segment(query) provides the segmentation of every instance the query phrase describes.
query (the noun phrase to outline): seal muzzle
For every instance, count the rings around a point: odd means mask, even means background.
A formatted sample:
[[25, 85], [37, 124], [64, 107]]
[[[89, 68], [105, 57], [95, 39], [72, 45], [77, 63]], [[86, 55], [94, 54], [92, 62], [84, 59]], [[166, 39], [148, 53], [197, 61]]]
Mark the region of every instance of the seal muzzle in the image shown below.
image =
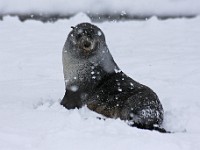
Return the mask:
[[87, 37], [82, 37], [80, 41], [80, 48], [84, 50], [85, 51], [91, 51], [94, 47], [94, 41]]

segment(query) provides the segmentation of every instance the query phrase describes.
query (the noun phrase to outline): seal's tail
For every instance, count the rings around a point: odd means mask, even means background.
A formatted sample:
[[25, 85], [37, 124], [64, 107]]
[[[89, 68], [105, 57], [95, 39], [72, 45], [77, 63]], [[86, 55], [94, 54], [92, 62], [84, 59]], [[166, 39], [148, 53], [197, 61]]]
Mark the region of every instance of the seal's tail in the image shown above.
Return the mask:
[[152, 130], [157, 131], [163, 133], [173, 133], [171, 132], [166, 130], [166, 129], [159, 127], [153, 127], [153, 128], [149, 130]]
[[133, 127], [137, 127], [137, 128], [146, 130], [157, 131], [161, 133], [174, 133], [169, 131], [168, 131], [165, 129], [159, 126], [156, 126], [146, 127], [135, 124], [131, 125]]

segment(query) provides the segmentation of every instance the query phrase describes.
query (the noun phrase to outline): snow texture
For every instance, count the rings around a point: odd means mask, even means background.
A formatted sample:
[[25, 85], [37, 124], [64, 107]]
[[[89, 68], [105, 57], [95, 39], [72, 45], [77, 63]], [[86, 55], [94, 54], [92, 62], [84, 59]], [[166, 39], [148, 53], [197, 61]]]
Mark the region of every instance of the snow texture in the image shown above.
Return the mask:
[[74, 14], [80, 12], [91, 13], [95, 14], [96, 13], [106, 13], [110, 14], [121, 13], [123, 16], [127, 13], [134, 15], [159, 15], [163, 16], [186, 15], [200, 15], [200, 0], [147, 0], [149, 1], [143, 0], [100, 0], [72, 0], [74, 1], [68, 0], [41, 0], [43, 1], [37, 0], [0, 0], [0, 14], [20, 14], [35, 13], [54, 14], [58, 14], [62, 15], [69, 14]]
[[108, 46], [115, 60], [123, 71], [135, 80], [147, 85], [153, 89], [158, 95], [163, 105], [165, 111], [164, 126], [167, 130], [174, 132], [170, 134], [164, 134], [154, 131], [143, 130], [131, 127], [121, 120], [107, 119], [97, 119], [100, 115], [89, 110], [85, 107], [78, 110], [66, 110], [59, 103], [64, 94], [65, 87], [62, 69], [62, 49], [68, 34], [71, 29], [70, 27], [84, 21], [90, 22], [87, 16], [80, 14], [68, 20], [61, 20], [55, 23], [48, 23], [44, 24], [36, 21], [28, 21], [21, 23], [17, 18], [9, 17], [5, 17], [4, 21], [0, 21], [0, 119], [0, 150], [53, 150], [57, 149], [62, 150], [70, 149], [79, 150], [85, 149], [90, 150], [109, 150], [113, 149], [118, 150], [147, 150], [200, 150], [200, 91], [200, 27], [200, 18], [188, 19], [179, 19], [160, 21], [155, 18], [146, 21], [106, 22], [96, 25], [100, 27], [105, 34]]

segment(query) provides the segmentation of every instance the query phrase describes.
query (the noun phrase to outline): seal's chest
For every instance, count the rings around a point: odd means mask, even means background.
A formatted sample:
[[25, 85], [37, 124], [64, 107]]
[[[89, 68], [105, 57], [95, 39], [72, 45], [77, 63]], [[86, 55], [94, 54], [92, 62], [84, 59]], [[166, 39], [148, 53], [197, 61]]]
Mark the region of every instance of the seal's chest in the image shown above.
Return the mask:
[[66, 66], [66, 71], [64, 73], [65, 79], [70, 80], [82, 80], [87, 77], [90, 71], [90, 69], [86, 66], [88, 65], [82, 64], [71, 64]]

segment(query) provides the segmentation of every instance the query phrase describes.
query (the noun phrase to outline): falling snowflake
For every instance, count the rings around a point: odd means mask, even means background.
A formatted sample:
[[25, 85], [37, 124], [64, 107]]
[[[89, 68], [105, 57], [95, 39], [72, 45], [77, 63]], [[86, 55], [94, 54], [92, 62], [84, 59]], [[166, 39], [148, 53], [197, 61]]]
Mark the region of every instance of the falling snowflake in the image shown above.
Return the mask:
[[101, 36], [103, 34], [101, 33], [103, 32], [99, 31], [97, 32], [98, 36]]
[[117, 91], [122, 92], [122, 89], [120, 88], [117, 89], [119, 90]]
[[71, 91], [76, 92], [78, 90], [78, 86], [74, 85], [70, 87]]

